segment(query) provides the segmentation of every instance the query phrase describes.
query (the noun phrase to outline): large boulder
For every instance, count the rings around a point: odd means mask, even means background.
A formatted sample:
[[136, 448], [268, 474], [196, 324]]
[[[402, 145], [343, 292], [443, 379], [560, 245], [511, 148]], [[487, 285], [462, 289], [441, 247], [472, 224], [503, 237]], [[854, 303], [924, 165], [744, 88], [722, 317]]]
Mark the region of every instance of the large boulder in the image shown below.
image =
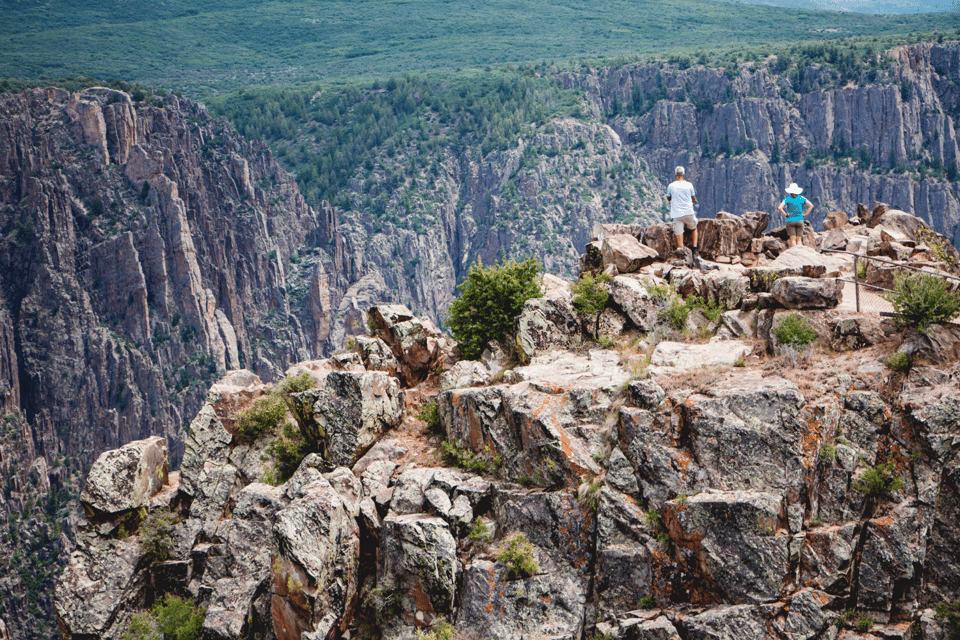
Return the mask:
[[662, 302], [650, 292], [648, 283], [635, 277], [625, 276], [618, 276], [612, 280], [610, 290], [611, 298], [624, 312], [634, 325], [642, 331], [649, 332], [656, 326], [662, 306]]
[[130, 608], [143, 586], [143, 576], [135, 571], [141, 555], [139, 541], [132, 537], [122, 540], [101, 539], [85, 534], [78, 541], [78, 548], [70, 555], [62, 574], [56, 584], [54, 603], [62, 637], [72, 640], [100, 637], [109, 629], [120, 611]]
[[842, 283], [834, 279], [821, 279], [797, 277], [785, 277], [778, 280], [774, 283], [771, 292], [774, 297], [780, 304], [789, 309], [819, 309], [836, 307], [842, 299]]
[[405, 386], [413, 387], [439, 368], [446, 371], [455, 361], [455, 343], [447, 337], [428, 318], [417, 318], [404, 305], [380, 305], [370, 308], [368, 315], [377, 335], [390, 347], [399, 365], [399, 375]]
[[656, 346], [650, 360], [650, 365], [653, 372], [662, 372], [688, 370], [711, 366], [733, 366], [739, 359], [743, 358], [751, 352], [753, 347], [747, 343], [735, 340], [719, 340], [702, 344], [690, 343], [680, 343], [667, 341], [661, 342]]
[[327, 375], [325, 388], [321, 390], [312, 390], [294, 394], [294, 401], [300, 406], [313, 406], [306, 419], [312, 419], [317, 426], [325, 448], [325, 458], [335, 465], [352, 465], [376, 441], [383, 432], [397, 425], [402, 418], [403, 404], [398, 380], [382, 372], [337, 372]]
[[526, 301], [517, 322], [517, 337], [520, 347], [529, 358], [538, 352], [558, 348], [562, 349], [568, 347], [579, 333], [580, 323], [575, 310], [569, 299], [563, 298], [552, 299], [546, 298], [537, 298]]
[[729, 257], [738, 256], [750, 250], [752, 239], [760, 236], [767, 226], [769, 215], [758, 212], [753, 212], [746, 214], [742, 217], [721, 211], [715, 219], [701, 219], [698, 223], [698, 247], [700, 254], [709, 259], [714, 259], [721, 256]]
[[633, 235], [622, 234], [609, 236], [603, 239], [601, 246], [601, 251], [604, 268], [614, 265], [619, 273], [632, 273], [644, 266], [653, 262], [659, 255], [657, 251], [648, 246], [644, 245]]
[[144, 440], [134, 441], [118, 449], [102, 453], [90, 468], [80, 499], [82, 504], [98, 513], [111, 514], [138, 508], [147, 504], [152, 496], [158, 493], [166, 482], [169, 469], [166, 439], [155, 436]]

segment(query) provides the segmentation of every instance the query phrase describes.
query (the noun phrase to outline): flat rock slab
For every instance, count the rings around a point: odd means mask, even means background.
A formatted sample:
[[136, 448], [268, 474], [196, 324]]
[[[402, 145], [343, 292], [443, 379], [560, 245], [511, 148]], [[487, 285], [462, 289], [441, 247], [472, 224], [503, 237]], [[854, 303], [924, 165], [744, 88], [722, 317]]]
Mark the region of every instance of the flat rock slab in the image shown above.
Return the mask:
[[585, 356], [564, 351], [551, 351], [533, 358], [530, 365], [513, 369], [504, 378], [505, 382], [512, 384], [528, 381], [535, 382], [538, 387], [549, 388], [554, 393], [560, 393], [574, 389], [618, 387], [629, 380], [631, 373], [620, 365], [620, 355], [615, 351], [598, 349], [589, 351]]
[[810, 247], [801, 245], [786, 250], [767, 266], [771, 269], [790, 268], [801, 269], [806, 266], [821, 265], [825, 266], [827, 273], [838, 271], [851, 271], [853, 263], [852, 257], [840, 254], [820, 253]]
[[660, 342], [652, 354], [650, 370], [653, 374], [667, 373], [713, 366], [733, 366], [738, 359], [744, 357], [752, 351], [752, 346], [746, 342], [734, 340], [721, 340], [703, 344], [668, 342]]

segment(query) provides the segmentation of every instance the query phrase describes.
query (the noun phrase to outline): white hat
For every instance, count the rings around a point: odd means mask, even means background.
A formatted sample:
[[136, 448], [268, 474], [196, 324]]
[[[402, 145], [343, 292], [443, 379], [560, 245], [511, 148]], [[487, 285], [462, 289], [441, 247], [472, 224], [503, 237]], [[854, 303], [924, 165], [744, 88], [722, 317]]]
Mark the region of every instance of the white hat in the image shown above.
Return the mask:
[[685, 175], [685, 168], [682, 166], [677, 166], [675, 169], [675, 175]]
[[795, 183], [791, 183], [784, 191], [789, 194], [798, 195], [804, 190]]

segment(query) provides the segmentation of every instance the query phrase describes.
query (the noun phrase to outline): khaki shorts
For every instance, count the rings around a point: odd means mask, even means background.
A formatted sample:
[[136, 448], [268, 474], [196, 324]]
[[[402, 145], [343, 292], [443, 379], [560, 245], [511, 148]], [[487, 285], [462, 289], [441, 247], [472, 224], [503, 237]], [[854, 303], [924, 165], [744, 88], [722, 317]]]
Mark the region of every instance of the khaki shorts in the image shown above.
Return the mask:
[[692, 230], [697, 228], [697, 218], [693, 215], [689, 215], [678, 218], [672, 219], [674, 235], [682, 235], [684, 232], [684, 228]]
[[804, 227], [803, 222], [799, 221], [795, 221], [793, 222], [786, 222], [786, 229], [788, 236], [802, 236]]

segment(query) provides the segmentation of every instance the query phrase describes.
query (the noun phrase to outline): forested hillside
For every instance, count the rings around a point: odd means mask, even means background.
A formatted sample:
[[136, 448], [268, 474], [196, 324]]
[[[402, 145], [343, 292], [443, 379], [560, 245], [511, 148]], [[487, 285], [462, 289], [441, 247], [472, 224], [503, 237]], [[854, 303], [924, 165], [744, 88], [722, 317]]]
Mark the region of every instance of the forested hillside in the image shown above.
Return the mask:
[[319, 87], [238, 92], [208, 103], [248, 137], [268, 139], [280, 161], [293, 171], [308, 202], [332, 201], [337, 207], [352, 263], [363, 280], [346, 298], [370, 303], [397, 299], [441, 321], [455, 288], [472, 262], [535, 255], [553, 272], [573, 278], [579, 254], [594, 222], [653, 222], [665, 215], [663, 192], [675, 164], [688, 165], [701, 200], [700, 216], [712, 217], [716, 212], [774, 211], [784, 185], [797, 180], [816, 204], [815, 222], [833, 208], [855, 213], [858, 205], [882, 199], [919, 215], [956, 241], [958, 220], [956, 122], [960, 109], [956, 44], [941, 43], [892, 46], [880, 39], [851, 39], [830, 43], [716, 53], [674, 54], [657, 61], [615, 65], [580, 65], [570, 70], [546, 64], [494, 68], [481, 74], [435, 77], [409, 74], [343, 90]]
[[495, 65], [653, 54], [671, 50], [714, 50], [732, 45], [827, 39], [856, 36], [870, 37], [954, 29], [957, 21], [946, 12], [888, 16], [695, 0], [609, 0], [599, 3], [491, 0], [480, 4], [447, 0], [390, 1], [382, 0], [330, 0], [319, 4], [295, 0], [237, 0], [200, 4], [186, 0], [140, 0], [119, 3], [114, 0], [53, 0], [49, 2], [0, 1], [0, 78], [37, 80], [79, 75], [135, 82], [182, 91], [195, 98], [207, 92], [283, 83], [382, 77], [403, 72], [451, 71]]

